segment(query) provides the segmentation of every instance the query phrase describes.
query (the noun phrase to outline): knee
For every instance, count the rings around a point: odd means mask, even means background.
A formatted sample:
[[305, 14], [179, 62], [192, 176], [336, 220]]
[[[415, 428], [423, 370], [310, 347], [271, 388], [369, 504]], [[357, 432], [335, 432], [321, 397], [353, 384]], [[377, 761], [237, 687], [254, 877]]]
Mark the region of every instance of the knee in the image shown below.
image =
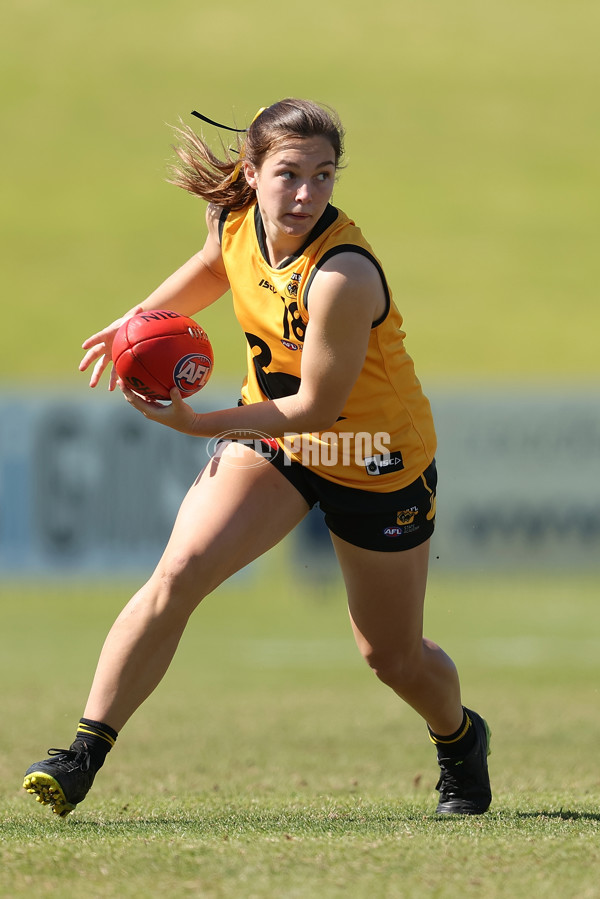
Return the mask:
[[370, 648], [363, 656], [368, 665], [379, 680], [400, 694], [410, 690], [411, 686], [420, 679], [420, 651], [389, 648], [381, 650]]
[[157, 614], [181, 614], [187, 617], [194, 610], [207, 593], [202, 589], [201, 580], [198, 576], [198, 571], [194, 572], [189, 560], [182, 557], [170, 559], [168, 563], [159, 565], [147, 585], [154, 602]]

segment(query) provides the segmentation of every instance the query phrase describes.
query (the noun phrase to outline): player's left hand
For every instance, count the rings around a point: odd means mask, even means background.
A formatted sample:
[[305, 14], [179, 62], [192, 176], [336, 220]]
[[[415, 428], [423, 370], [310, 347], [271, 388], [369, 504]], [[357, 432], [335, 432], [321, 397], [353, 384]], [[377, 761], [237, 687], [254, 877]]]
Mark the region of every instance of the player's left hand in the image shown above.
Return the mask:
[[[125, 321], [143, 310], [143, 306], [138, 306], [100, 331], [86, 339], [81, 346], [87, 351], [79, 365], [79, 370], [83, 372], [93, 363], [95, 363], [89, 385], [92, 388], [97, 386], [104, 371], [112, 361], [111, 356], [112, 346], [115, 336], [121, 325]], [[116, 369], [112, 365], [109, 381], [109, 390], [113, 391], [117, 384], [117, 376]]]
[[170, 403], [163, 403], [158, 401], [146, 399], [128, 388], [120, 378], [117, 383], [128, 403], [140, 412], [147, 418], [186, 434], [194, 434], [194, 424], [197, 420], [198, 415], [189, 404], [185, 402], [179, 390], [175, 386], [170, 392]]

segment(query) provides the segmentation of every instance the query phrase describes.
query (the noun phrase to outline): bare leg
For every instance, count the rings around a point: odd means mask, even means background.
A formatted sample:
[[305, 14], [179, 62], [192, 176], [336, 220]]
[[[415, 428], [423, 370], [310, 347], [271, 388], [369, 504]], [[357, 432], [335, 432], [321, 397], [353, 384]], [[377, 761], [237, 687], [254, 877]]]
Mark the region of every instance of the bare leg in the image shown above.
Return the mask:
[[364, 658], [380, 679], [389, 686], [425, 719], [433, 731], [439, 734], [450, 734], [459, 729], [463, 716], [458, 675], [453, 662], [435, 643], [423, 638], [423, 608], [427, 577], [429, 542], [407, 551], [390, 553], [369, 551], [353, 546], [332, 534], [334, 546], [345, 579], [351, 620], [357, 644]]
[[228, 448], [204, 470], [184, 500], [165, 551], [153, 575], [131, 600], [118, 617], [108, 635], [100, 657], [84, 716], [109, 725], [118, 731], [161, 680], [169, 666], [190, 615], [202, 599], [228, 577], [278, 543], [307, 514], [308, 506], [296, 489], [271, 466], [249, 448], [238, 444]]

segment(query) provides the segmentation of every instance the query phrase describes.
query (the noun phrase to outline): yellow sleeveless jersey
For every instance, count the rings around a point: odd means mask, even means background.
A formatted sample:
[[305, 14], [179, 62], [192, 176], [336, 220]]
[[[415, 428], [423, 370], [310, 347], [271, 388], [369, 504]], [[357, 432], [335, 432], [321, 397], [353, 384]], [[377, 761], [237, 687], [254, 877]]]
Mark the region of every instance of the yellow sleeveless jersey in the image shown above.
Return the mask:
[[345, 486], [382, 493], [401, 489], [416, 480], [432, 461], [437, 444], [430, 406], [415, 375], [413, 363], [405, 349], [401, 315], [394, 304], [383, 270], [358, 227], [341, 211], [329, 205], [302, 248], [275, 269], [269, 263], [263, 224], [257, 204], [242, 210], [221, 212], [220, 236], [223, 259], [231, 287], [235, 313], [247, 339], [248, 372], [241, 391], [244, 405], [295, 394], [300, 386], [302, 348], [309, 315], [311, 283], [321, 264], [337, 253], [352, 251], [369, 257], [380, 273], [388, 303], [385, 314], [373, 324], [364, 365], [337, 422], [327, 431], [281, 437], [277, 441], [287, 457], [301, 463], [328, 480]]

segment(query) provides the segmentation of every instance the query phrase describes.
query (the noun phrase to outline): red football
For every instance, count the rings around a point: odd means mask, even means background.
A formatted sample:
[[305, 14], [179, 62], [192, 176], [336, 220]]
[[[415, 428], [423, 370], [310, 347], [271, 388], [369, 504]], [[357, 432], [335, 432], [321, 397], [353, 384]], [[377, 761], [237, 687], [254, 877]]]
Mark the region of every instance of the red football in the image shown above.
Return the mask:
[[190, 396], [205, 386], [211, 374], [214, 361], [212, 348], [207, 334], [193, 319], [173, 311], [155, 310], [136, 314], [125, 321], [118, 330], [113, 343], [112, 358], [118, 375], [129, 388], [149, 399], [158, 400], [169, 400], [169, 390], [176, 386], [184, 397]]

